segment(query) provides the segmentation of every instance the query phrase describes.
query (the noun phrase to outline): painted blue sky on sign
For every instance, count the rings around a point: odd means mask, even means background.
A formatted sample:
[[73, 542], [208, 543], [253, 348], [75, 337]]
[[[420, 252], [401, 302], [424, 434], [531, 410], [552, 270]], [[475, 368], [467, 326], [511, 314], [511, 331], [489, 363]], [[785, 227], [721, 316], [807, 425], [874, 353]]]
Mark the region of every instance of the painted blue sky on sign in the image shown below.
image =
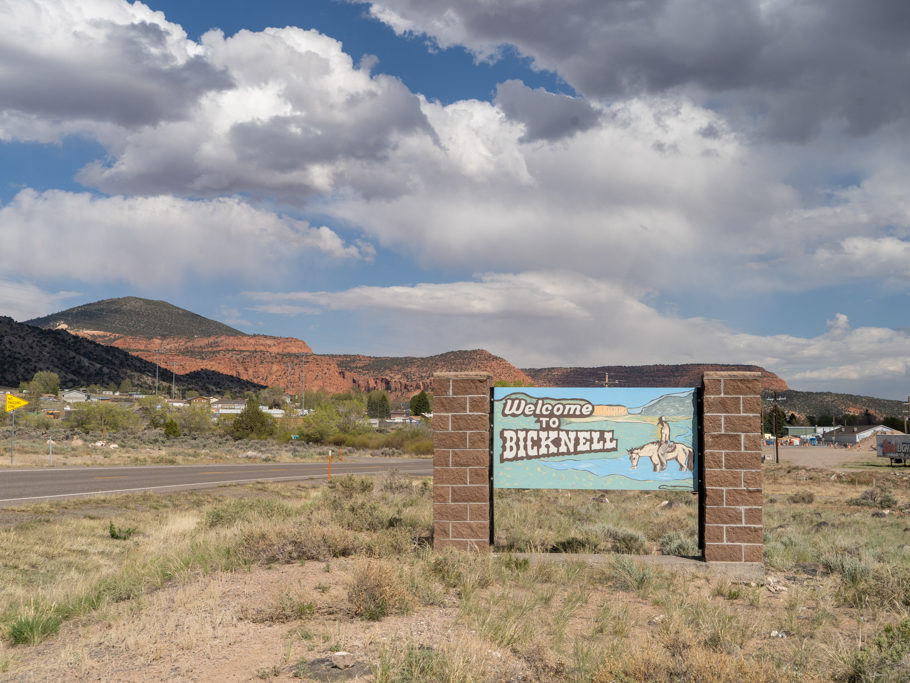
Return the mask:
[[[493, 464], [494, 488], [546, 488], [643, 490], [662, 489], [695, 490], [698, 455], [693, 448], [696, 427], [695, 420], [694, 389], [661, 388], [495, 388], [493, 407]], [[662, 462], [659, 449], [661, 417], [668, 422], [669, 445]], [[570, 414], [572, 405], [577, 410], [572, 417], [547, 417]], [[582, 413], [581, 403], [588, 403], [587, 414]]]
[[493, 3], [390, 0], [239, 1], [14, 0], [0, 5], [0, 237], [0, 313], [22, 320], [98, 299], [128, 295], [163, 299], [247, 331], [301, 337], [318, 352], [424, 355], [455, 349], [485, 348], [522, 367], [689, 362], [741, 362], [762, 364], [799, 389], [847, 391], [900, 399], [910, 383], [910, 331], [902, 317], [910, 285], [910, 213], [904, 191], [910, 181], [910, 10], [905, 2], [878, 3], [874, 12], [854, 2], [657, 2]]

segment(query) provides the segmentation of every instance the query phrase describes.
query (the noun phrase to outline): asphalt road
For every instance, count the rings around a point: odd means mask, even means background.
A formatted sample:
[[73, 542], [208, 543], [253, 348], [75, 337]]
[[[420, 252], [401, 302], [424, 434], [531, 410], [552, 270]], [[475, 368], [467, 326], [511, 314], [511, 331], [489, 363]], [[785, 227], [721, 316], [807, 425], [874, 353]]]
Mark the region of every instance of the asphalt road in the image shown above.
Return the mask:
[[[185, 465], [66, 468], [42, 468], [0, 471], [0, 507], [19, 505], [33, 502], [92, 495], [205, 488], [210, 488], [225, 484], [248, 483], [259, 481], [289, 481], [327, 478], [328, 466], [326, 462], [310, 463], [274, 463], [231, 465]], [[332, 476], [377, 474], [397, 470], [403, 473], [429, 476], [432, 472], [432, 460], [418, 459], [383, 458], [383, 459], [337, 462], [332, 462]]]

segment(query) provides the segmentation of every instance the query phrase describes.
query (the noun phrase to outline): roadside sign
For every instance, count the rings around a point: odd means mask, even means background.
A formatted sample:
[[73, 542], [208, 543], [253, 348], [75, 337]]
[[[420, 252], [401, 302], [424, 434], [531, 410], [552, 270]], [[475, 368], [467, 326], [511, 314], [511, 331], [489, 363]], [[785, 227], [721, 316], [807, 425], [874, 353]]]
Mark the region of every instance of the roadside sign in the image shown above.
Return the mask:
[[15, 410], [28, 404], [29, 402], [23, 399], [17, 397], [11, 394], [6, 394], [5, 411], [8, 412]]
[[493, 389], [493, 488], [539, 488], [619, 490], [697, 490], [697, 431], [694, 388], [516, 388], [498, 387]]

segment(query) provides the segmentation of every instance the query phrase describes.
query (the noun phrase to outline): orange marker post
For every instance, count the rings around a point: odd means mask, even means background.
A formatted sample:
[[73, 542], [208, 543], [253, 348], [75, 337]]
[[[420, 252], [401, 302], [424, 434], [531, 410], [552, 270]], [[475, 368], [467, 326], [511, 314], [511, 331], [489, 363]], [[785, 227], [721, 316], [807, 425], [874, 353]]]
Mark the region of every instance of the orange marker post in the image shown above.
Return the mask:
[[339, 462], [343, 462], [343, 446], [340, 446]]
[[331, 467], [332, 455], [332, 451], [330, 448], [329, 452], [328, 469], [328, 479], [330, 482], [331, 478]]

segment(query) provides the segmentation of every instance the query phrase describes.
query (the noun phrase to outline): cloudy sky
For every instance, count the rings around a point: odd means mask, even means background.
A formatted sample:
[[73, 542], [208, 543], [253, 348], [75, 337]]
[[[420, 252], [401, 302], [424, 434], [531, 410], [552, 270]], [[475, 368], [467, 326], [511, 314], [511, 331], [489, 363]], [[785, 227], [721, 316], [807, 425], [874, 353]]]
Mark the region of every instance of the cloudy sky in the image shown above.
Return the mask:
[[482, 347], [522, 367], [689, 362], [754, 362], [780, 374], [793, 388], [903, 397], [910, 393], [910, 154], [910, 4], [903, 0], [565, 0], [380, 0], [244, 1], [0, 0], [0, 313], [22, 320], [104, 298], [131, 295], [162, 299], [250, 332], [303, 338], [319, 353], [423, 354]]

